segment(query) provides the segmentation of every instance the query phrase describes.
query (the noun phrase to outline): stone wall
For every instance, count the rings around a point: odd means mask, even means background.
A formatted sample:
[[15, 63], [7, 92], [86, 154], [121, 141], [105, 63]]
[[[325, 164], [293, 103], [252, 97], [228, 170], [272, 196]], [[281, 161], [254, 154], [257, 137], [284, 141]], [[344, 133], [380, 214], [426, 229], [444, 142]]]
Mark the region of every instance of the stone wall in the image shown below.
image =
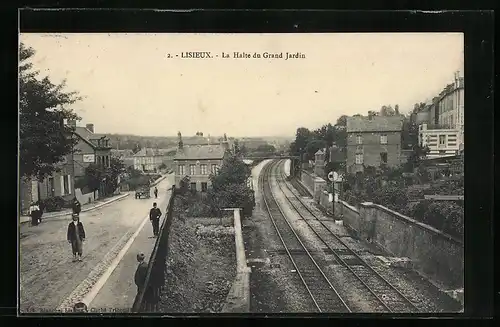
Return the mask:
[[326, 187], [327, 182], [323, 179], [314, 174], [311, 173], [304, 170], [302, 170], [301, 175], [301, 181], [302, 183], [306, 188], [309, 192], [309, 193], [313, 195], [314, 200], [318, 203], [320, 202], [321, 196]]
[[[434, 228], [382, 206], [368, 202], [361, 204], [358, 209], [343, 201], [339, 201], [334, 204], [337, 218], [343, 215], [343, 224], [361, 239], [375, 244], [380, 248], [391, 255], [398, 257], [407, 257], [412, 261], [413, 269], [437, 284], [449, 289], [458, 289], [463, 288], [464, 280], [464, 251], [463, 242]], [[331, 204], [328, 200], [328, 193], [323, 191], [319, 203], [324, 210], [331, 212]]]

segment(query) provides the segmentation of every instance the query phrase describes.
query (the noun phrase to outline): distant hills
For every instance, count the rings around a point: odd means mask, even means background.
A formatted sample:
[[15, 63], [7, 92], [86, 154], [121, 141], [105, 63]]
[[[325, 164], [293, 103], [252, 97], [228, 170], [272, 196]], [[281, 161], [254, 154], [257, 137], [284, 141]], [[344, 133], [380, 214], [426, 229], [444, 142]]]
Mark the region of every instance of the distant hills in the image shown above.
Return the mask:
[[[124, 134], [106, 134], [109, 138], [113, 148], [122, 150], [126, 149], [135, 150], [146, 147], [151, 148], [159, 148], [163, 149], [177, 146], [178, 142], [178, 136], [143, 136]], [[293, 137], [283, 137], [279, 136], [265, 137], [232, 137], [228, 136], [229, 141], [238, 140], [239, 144], [244, 145], [248, 148], [257, 148], [258, 146], [267, 144], [274, 145], [276, 148], [286, 146], [295, 138]], [[208, 137], [202, 136], [186, 136], [182, 135], [183, 144], [188, 145], [209, 144]], [[223, 136], [210, 136], [210, 144], [217, 144], [222, 137]]]

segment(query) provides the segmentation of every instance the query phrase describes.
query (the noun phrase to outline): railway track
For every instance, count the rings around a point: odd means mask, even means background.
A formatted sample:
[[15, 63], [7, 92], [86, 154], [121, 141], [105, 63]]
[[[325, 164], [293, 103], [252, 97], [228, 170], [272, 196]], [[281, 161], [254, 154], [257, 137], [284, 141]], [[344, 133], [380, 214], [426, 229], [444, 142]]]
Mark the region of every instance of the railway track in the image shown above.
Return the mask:
[[[396, 288], [386, 279], [371, 267], [357, 252], [353, 250], [337, 235], [321, 221], [317, 215], [295, 194], [286, 181], [286, 178], [281, 171], [277, 175], [277, 183], [291, 207], [302, 217], [305, 222], [316, 235], [334, 255], [339, 264], [343, 265], [354, 276], [358, 283], [362, 284], [384, 309], [389, 312], [404, 313], [415, 313], [420, 311], [417, 306]], [[295, 205], [286, 194], [283, 186], [283, 184], [294, 197], [294, 202], [300, 203], [300, 206]], [[356, 265], [349, 264], [346, 260], [341, 257], [346, 255], [356, 259]], [[306, 216], [312, 216], [314, 219], [306, 219]]]
[[351, 313], [350, 309], [326, 276], [311, 254], [295, 232], [293, 228], [290, 224], [271, 191], [270, 181], [269, 177], [273, 168], [279, 161], [268, 164], [264, 169], [261, 180], [263, 193], [264, 204], [269, 214], [270, 219], [275, 228], [279, 238], [299, 277], [305, 287], [315, 306], [319, 312]]

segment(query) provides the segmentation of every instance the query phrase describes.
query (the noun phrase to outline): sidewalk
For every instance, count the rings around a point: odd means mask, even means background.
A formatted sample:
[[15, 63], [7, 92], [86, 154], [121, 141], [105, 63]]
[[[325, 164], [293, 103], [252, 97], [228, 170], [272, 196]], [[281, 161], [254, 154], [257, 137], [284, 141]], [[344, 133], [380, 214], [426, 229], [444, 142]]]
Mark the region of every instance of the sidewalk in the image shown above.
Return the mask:
[[[131, 193], [124, 193], [126, 194], [121, 194], [113, 197], [100, 200], [87, 204], [82, 205], [82, 209], [81, 212], [84, 212], [93, 210], [122, 199], [128, 196]], [[71, 215], [72, 211], [71, 209], [66, 209], [66, 210], [55, 212], [44, 213], [41, 220], [47, 220], [47, 219], [51, 220], [54, 218], [62, 217], [66, 216]], [[31, 221], [31, 216], [20, 216], [19, 219], [20, 224], [27, 223]]]
[[[142, 228], [125, 254], [90, 304], [88, 309], [95, 313], [116, 312], [130, 312], [134, 302], [137, 292], [137, 288], [134, 281], [134, 277], [138, 263], [136, 257], [139, 252], [144, 253], [148, 263], [157, 238], [152, 238], [152, 227], [148, 220]], [[165, 197], [158, 199], [159, 207], [162, 212], [162, 216], [160, 220], [160, 228], [165, 218], [165, 211], [172, 192], [168, 191]]]

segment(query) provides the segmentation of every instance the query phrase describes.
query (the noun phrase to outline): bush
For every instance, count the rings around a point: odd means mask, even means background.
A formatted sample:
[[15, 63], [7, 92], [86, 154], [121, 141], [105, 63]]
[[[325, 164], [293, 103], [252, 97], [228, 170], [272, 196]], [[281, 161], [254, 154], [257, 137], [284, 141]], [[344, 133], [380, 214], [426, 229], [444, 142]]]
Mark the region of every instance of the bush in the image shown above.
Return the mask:
[[64, 207], [66, 202], [62, 197], [58, 196], [56, 197], [52, 197], [42, 200], [40, 205], [42, 210], [46, 212], [50, 212], [59, 211]]
[[462, 207], [454, 202], [446, 201], [442, 201], [440, 202], [436, 201], [429, 204], [425, 213], [423, 222], [453, 236], [462, 237], [463, 233], [464, 212]]

